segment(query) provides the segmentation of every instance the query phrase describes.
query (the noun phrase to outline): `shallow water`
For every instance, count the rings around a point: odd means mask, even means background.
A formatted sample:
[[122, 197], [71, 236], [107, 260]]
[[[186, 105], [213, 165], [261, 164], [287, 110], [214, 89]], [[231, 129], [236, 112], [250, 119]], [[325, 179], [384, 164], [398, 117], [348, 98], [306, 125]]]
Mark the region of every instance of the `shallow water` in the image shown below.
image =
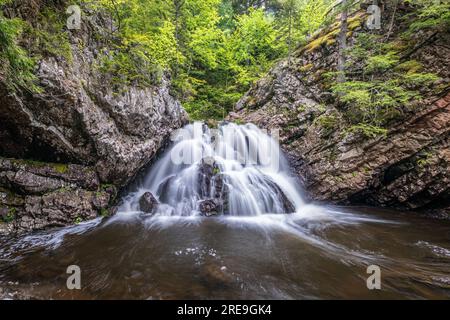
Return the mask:
[[[323, 208], [306, 205], [298, 213], [290, 215], [264, 215], [253, 217], [231, 217], [213, 218], [191, 217], [151, 217], [140, 214], [118, 215], [110, 219], [97, 220], [72, 227], [35, 234], [16, 239], [0, 239], [0, 285], [6, 297], [27, 298], [80, 299], [300, 299], [308, 298], [427, 299], [450, 299], [450, 222], [427, 219], [408, 213], [399, 213], [375, 209], [331, 207]], [[81, 290], [68, 290], [66, 268], [70, 265], [78, 265], [81, 269]], [[381, 290], [368, 290], [366, 267], [377, 264], [381, 269]]]

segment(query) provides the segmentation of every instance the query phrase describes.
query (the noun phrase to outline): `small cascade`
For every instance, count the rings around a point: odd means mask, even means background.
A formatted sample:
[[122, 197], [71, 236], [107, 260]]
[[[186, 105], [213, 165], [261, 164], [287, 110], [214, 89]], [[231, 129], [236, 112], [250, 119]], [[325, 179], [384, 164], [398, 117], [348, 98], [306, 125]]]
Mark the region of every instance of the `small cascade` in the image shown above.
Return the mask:
[[274, 136], [276, 132], [270, 135], [252, 124], [240, 125], [229, 123], [222, 123], [218, 129], [211, 129], [202, 123], [189, 124], [172, 135], [173, 145], [149, 170], [137, 191], [128, 195], [119, 211], [123, 213], [143, 212], [166, 216], [210, 216], [214, 215], [253, 216], [265, 214], [295, 213], [303, 204], [300, 189], [290, 171], [289, 166]]

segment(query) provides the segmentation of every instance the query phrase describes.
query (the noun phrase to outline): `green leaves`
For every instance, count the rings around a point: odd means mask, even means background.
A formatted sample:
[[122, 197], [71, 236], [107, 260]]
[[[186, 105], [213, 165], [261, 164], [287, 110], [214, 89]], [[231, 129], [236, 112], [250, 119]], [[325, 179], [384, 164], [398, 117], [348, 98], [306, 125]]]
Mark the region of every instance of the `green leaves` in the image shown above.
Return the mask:
[[22, 32], [24, 25], [20, 19], [7, 19], [0, 13], [0, 78], [3, 78], [10, 90], [16, 91], [20, 88], [27, 89], [33, 92], [38, 92], [41, 90], [37, 84], [37, 78], [34, 74], [35, 63], [34, 59], [30, 58], [27, 51], [18, 45], [18, 39]]
[[423, 6], [419, 10], [418, 15], [418, 19], [411, 24], [409, 30], [409, 35], [419, 30], [424, 30], [431, 29], [445, 31], [450, 27], [450, 2], [443, 0], [439, 2], [432, 0], [419, 0], [419, 5]]
[[367, 65], [366, 63], [365, 71], [366, 73], [383, 72], [388, 70], [394, 67], [399, 62], [399, 58], [395, 52], [388, 52], [387, 54], [381, 55], [370, 56], [367, 60]]
[[338, 97], [339, 101], [345, 105], [347, 109], [345, 110], [344, 114], [349, 121], [354, 124], [364, 124], [378, 126], [384, 126], [407, 110], [410, 102], [420, 97], [416, 91], [403, 88], [397, 79], [389, 80], [373, 80], [369, 82], [361, 81], [350, 81], [336, 84], [332, 86], [332, 90]]

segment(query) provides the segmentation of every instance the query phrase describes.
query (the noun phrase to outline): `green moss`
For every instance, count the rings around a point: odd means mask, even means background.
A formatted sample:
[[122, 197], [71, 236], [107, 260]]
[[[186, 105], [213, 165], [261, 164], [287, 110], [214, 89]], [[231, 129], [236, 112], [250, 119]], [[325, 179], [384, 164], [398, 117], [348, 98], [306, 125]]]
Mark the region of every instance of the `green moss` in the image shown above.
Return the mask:
[[429, 151], [427, 152], [423, 152], [420, 156], [416, 162], [417, 166], [421, 169], [422, 169], [427, 166], [431, 163], [431, 160], [433, 156], [433, 153]]
[[57, 172], [63, 174], [67, 172], [69, 168], [67, 164], [50, 164]]
[[116, 187], [112, 184], [108, 183], [105, 183], [100, 185], [100, 190], [104, 191], [110, 188], [114, 188]]
[[[318, 48], [325, 44], [328, 45], [334, 45], [336, 36], [340, 33], [340, 24], [335, 24], [328, 33], [318, 37], [309, 43], [305, 48], [306, 52], [310, 52], [314, 51]], [[353, 34], [353, 30], [361, 26], [363, 19], [364, 13], [360, 13], [348, 19], [348, 28], [349, 32], [346, 36], [351, 37]]]
[[331, 46], [335, 44], [336, 43], [336, 39], [332, 38], [334, 39], [331, 39], [327, 40], [326, 44], [327, 46]]
[[310, 64], [307, 64], [303, 66], [302, 65], [299, 69], [300, 72], [306, 72], [312, 69], [314, 65], [312, 63], [308, 63]]
[[79, 224], [83, 222], [83, 219], [81, 217], [77, 217], [74, 221], [75, 224]]
[[348, 29], [349, 31], [353, 31], [354, 30], [362, 25], [362, 17], [360, 16], [355, 16], [353, 19], [349, 19], [348, 24]]
[[11, 162], [15, 164], [16, 165], [21, 166], [23, 165], [38, 168], [49, 167], [53, 169], [57, 172], [61, 174], [67, 173], [69, 169], [69, 165], [67, 164], [55, 163], [45, 162], [28, 159], [11, 159]]
[[12, 222], [15, 218], [17, 210], [18, 209], [14, 207], [10, 207], [7, 214], [2, 218], [2, 221], [6, 223], [8, 223]]
[[62, 193], [71, 192], [73, 189], [71, 187], [65, 186], [63, 187], [62, 187], [54, 191], [56, 193]]
[[409, 60], [400, 64], [395, 67], [395, 71], [401, 72], [412, 73], [416, 73], [420, 71], [423, 67], [423, 65], [419, 62], [415, 60]]
[[306, 52], [312, 52], [323, 45], [332, 40], [339, 34], [339, 29], [337, 28], [333, 30], [332, 30], [326, 34], [317, 38], [309, 43], [305, 48]]
[[307, 109], [307, 107], [303, 105], [301, 105], [297, 107], [297, 111], [298, 113], [302, 113], [306, 111]]

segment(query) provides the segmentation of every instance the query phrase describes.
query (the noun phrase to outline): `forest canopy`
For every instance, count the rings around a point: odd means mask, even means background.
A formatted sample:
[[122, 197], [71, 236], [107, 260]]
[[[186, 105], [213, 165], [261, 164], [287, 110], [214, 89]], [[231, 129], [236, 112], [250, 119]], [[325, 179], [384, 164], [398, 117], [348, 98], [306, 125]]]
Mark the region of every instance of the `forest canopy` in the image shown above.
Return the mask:
[[[112, 0], [80, 0], [79, 4], [86, 8], [90, 14], [98, 12], [109, 16], [114, 23], [111, 27], [110, 35], [95, 67], [105, 74], [115, 75], [111, 80], [119, 93], [121, 86], [132, 84], [146, 86], [160, 81], [164, 73], [170, 76], [173, 94], [181, 101], [193, 120], [202, 119], [222, 119], [232, 110], [239, 98], [279, 60], [290, 56], [299, 46], [307, 43], [317, 31], [331, 25], [342, 11], [357, 5], [360, 1], [344, 1], [348, 6], [337, 6], [335, 0]], [[63, 32], [67, 16], [49, 9], [38, 13], [37, 22], [33, 25], [17, 17], [6, 18], [0, 9], [0, 59], [2, 63], [0, 77], [6, 78], [12, 91], [22, 86], [33, 91], [39, 91], [33, 71], [35, 61], [45, 54], [62, 57], [70, 62], [72, 54], [67, 32]], [[449, 16], [448, 5], [431, 0], [408, 1], [420, 5], [419, 16], [411, 25], [410, 32], [448, 25]], [[368, 72], [375, 72], [382, 67], [396, 62], [396, 56], [389, 56], [389, 52], [367, 59], [372, 64], [366, 68]], [[362, 92], [344, 84], [334, 86], [334, 92], [345, 99], [344, 91]], [[33, 37], [25, 47], [20, 45], [21, 33]], [[11, 0], [0, 0], [1, 8], [15, 2]], [[357, 54], [356, 50], [349, 56]]]
[[298, 45], [303, 42], [326, 21], [326, 14], [333, 0], [255, 0], [251, 1], [223, 0], [98, 0], [90, 1], [92, 5], [106, 8], [117, 21], [115, 32], [121, 35], [122, 40], [118, 45], [113, 58], [106, 61], [104, 67], [126, 75], [125, 81], [148, 81], [157, 70], [170, 70], [174, 94], [181, 100], [193, 119], [221, 118], [231, 110], [241, 95], [279, 59], [286, 56]]

